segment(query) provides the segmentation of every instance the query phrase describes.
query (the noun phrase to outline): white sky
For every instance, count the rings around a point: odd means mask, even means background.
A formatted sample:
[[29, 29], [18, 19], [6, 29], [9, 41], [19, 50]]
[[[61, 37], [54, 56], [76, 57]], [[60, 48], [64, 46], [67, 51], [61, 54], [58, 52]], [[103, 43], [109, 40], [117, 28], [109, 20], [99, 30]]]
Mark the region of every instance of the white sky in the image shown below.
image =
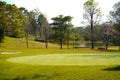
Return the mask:
[[[58, 16], [58, 15], [62, 14], [66, 16], [69, 15], [73, 17], [73, 18], [72, 22], [74, 26], [82, 26], [81, 22], [83, 21], [83, 4], [88, 0], [3, 0], [1, 1], [6, 1], [6, 2], [15, 4], [19, 7], [24, 7], [29, 10], [29, 11], [34, 9], [36, 8], [40, 9], [41, 12], [46, 15], [49, 22], [51, 22], [51, 18], [54, 17]], [[103, 18], [103, 20], [107, 20], [106, 14], [107, 15], [108, 15], [110, 10], [112, 10], [112, 6], [117, 2], [120, 1], [120, 0], [96, 0], [94, 1], [98, 2], [101, 10], [104, 15]]]

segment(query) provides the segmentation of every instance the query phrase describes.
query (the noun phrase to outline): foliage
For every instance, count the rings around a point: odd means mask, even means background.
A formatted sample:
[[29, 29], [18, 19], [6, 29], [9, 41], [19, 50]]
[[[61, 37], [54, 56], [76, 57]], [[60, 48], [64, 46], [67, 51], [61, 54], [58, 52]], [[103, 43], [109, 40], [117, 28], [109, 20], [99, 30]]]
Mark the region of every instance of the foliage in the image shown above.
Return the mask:
[[29, 33], [35, 37], [36, 38], [34, 39], [39, 41], [40, 39], [46, 42], [47, 44], [47, 40], [50, 34], [50, 29], [49, 24], [47, 20], [47, 19], [43, 13], [41, 13], [39, 9], [35, 9], [31, 11], [30, 11], [28, 16], [30, 24], [30, 25], [29, 29], [30, 27]]
[[118, 39], [119, 51], [120, 49], [120, 2], [116, 2], [118, 3], [114, 4], [113, 9], [115, 10], [111, 11], [110, 12], [110, 17], [114, 23], [115, 25], [114, 24], [117, 35]]
[[[94, 27], [94, 39], [95, 43], [97, 41], [103, 41], [104, 37], [104, 24], [100, 24], [102, 25], [96, 25], [96, 27]], [[90, 41], [91, 39], [91, 35], [90, 34], [91, 30], [90, 26], [86, 26], [88, 27], [85, 27], [83, 33], [83, 37], [85, 41]]]
[[97, 3], [93, 0], [88, 0], [88, 1], [84, 3], [84, 8], [85, 12], [83, 16], [86, 20], [87, 18], [88, 23], [89, 22], [91, 29], [91, 49], [94, 49], [94, 28], [96, 23], [99, 22], [100, 19], [102, 15], [101, 14], [100, 8], [98, 8], [98, 3]]
[[72, 17], [70, 16], [66, 16], [60, 15], [56, 17], [54, 17], [52, 18], [53, 22], [53, 24], [52, 22], [54, 32], [53, 36], [54, 38], [52, 39], [58, 40], [60, 43], [60, 47], [62, 50], [63, 39], [65, 39], [65, 36], [68, 28], [69, 30], [73, 25], [71, 23]]
[[1, 11], [0, 15], [1, 21], [0, 19], [1, 26], [4, 26], [5, 27], [6, 35], [10, 36], [19, 37], [23, 36], [22, 32], [23, 34], [23, 29], [22, 25], [23, 25], [22, 21], [23, 19], [22, 18], [23, 16], [19, 9], [14, 5], [8, 4], [4, 2], [0, 1], [1, 8], [0, 9], [0, 13]]
[[37, 20], [39, 27], [39, 32], [38, 30], [40, 38], [41, 38], [45, 41], [46, 49], [48, 46], [48, 40], [50, 33], [50, 29], [49, 24], [46, 17], [44, 17], [46, 16], [41, 13], [38, 17], [38, 20]]
[[34, 11], [30, 11], [28, 17], [29, 15], [30, 28], [30, 34], [34, 36], [35, 36], [35, 40], [37, 36], [37, 29], [38, 31], [37, 25], [38, 27], [37, 23], [37, 19], [39, 15], [40, 14], [36, 14], [39, 12], [34, 12], [37, 10], [32, 10]]
[[94, 26], [99, 24], [100, 20], [101, 22], [102, 13], [99, 7], [98, 8], [98, 3], [93, 0], [88, 0], [88, 1], [84, 3], [84, 9], [85, 11], [83, 15], [84, 19], [88, 20], [87, 21], [86, 25], [88, 23], [89, 26], [91, 23], [91, 19], [93, 22], [93, 24]]
[[28, 9], [23, 8], [25, 7], [21, 7], [19, 8], [22, 13], [24, 16], [22, 17], [23, 21], [21, 22], [23, 22], [23, 26], [25, 34], [26, 40], [26, 47], [28, 48], [29, 47], [28, 42], [29, 29], [30, 25], [29, 18], [28, 19], [29, 15], [29, 14], [27, 10]]
[[70, 34], [73, 34], [74, 33], [75, 42], [76, 41], [84, 41], [83, 36], [84, 32], [84, 28], [82, 27], [74, 27], [73, 31], [74, 32]]
[[39, 10], [40, 9], [35, 9], [29, 12], [28, 11], [28, 10], [23, 7], [18, 8], [14, 5], [10, 4], [8, 4], [5, 2], [0, 1], [0, 26], [6, 27], [3, 29], [5, 29], [4, 32], [5, 30], [5, 35], [18, 38], [23, 37], [25, 36], [26, 38], [26, 45], [28, 48], [28, 36], [29, 34], [35, 36], [35, 40], [36, 39], [38, 38], [36, 37], [44, 39], [47, 43], [47, 38], [50, 36], [47, 34], [51, 33], [49, 31], [50, 28], [48, 22], [46, 18]]

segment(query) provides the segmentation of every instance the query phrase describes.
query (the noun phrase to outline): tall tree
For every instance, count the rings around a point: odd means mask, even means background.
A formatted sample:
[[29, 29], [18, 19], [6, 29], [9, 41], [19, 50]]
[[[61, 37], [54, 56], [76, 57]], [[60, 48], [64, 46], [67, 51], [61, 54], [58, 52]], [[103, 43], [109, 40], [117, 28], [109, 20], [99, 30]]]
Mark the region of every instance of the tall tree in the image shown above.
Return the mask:
[[[84, 32], [84, 28], [82, 27], [76, 27], [72, 28], [72, 30], [70, 32], [70, 37], [73, 43], [73, 48], [75, 47], [75, 43], [77, 45], [80, 45], [80, 41], [84, 41], [84, 34], [83, 36]], [[83, 42], [83, 44], [84, 44], [84, 43]], [[82, 44], [81, 43], [81, 45], [82, 45]]]
[[86, 20], [87, 18], [87, 20], [90, 24], [91, 28], [91, 49], [94, 49], [94, 27], [96, 23], [97, 25], [97, 21], [98, 23], [102, 15], [101, 14], [100, 8], [98, 8], [98, 3], [93, 0], [88, 0], [88, 1], [84, 3], [84, 8], [85, 12], [83, 16]]
[[118, 2], [115, 4], [114, 3], [113, 10], [114, 11], [110, 11], [110, 15], [112, 20], [115, 24], [115, 28], [117, 32], [118, 36], [118, 41], [119, 49], [120, 51], [120, 1]]
[[54, 34], [54, 38], [57, 40], [59, 40], [60, 45], [60, 49], [62, 49], [63, 40], [65, 37], [66, 31], [69, 27], [73, 27], [72, 26], [71, 22], [72, 18], [71, 16], [66, 16], [60, 15], [56, 17], [54, 17], [52, 18], [53, 22], [52, 24], [53, 26], [54, 32], [55, 30]]
[[38, 31], [38, 24], [37, 19], [38, 21], [38, 15], [39, 17], [40, 13], [37, 9], [35, 9], [29, 12], [29, 16], [30, 28], [30, 34], [32, 34], [35, 38], [36, 39], [37, 39]]
[[5, 28], [6, 34], [6, 35], [16, 37], [24, 36], [23, 35], [22, 33], [24, 32], [23, 29], [22, 24], [23, 26], [22, 20], [21, 16], [22, 18], [23, 16], [20, 10], [14, 5], [8, 4], [4, 2], [0, 1], [0, 26], [5, 27], [4, 30]]
[[4, 38], [4, 34], [6, 22], [4, 22], [8, 19], [7, 18], [4, 11], [6, 6], [6, 3], [1, 1], [0, 2], [0, 45], [1, 47], [1, 43], [2, 43]]
[[6, 27], [6, 30], [9, 31], [10, 34], [7, 34], [14, 37], [22, 37], [24, 34], [23, 35], [24, 31], [24, 30], [22, 26], [23, 26], [23, 22], [21, 21], [23, 21], [22, 16], [23, 18], [23, 15], [19, 9], [14, 5], [8, 4], [6, 7], [6, 11], [7, 13], [6, 14], [8, 18], [8, 22], [9, 22]]
[[23, 7], [21, 7], [19, 8], [22, 13], [24, 16], [22, 17], [23, 27], [25, 32], [26, 42], [26, 47], [28, 48], [29, 47], [28, 42], [29, 29], [30, 24], [29, 19], [29, 12], [27, 11], [28, 10]]
[[104, 28], [104, 33], [103, 31], [105, 38], [105, 40], [104, 38], [106, 48], [104, 49], [108, 50], [109, 43], [111, 38], [113, 34], [114, 28], [113, 27], [113, 23], [111, 22], [107, 22], [103, 25], [105, 25]]
[[46, 16], [41, 13], [38, 17], [38, 22], [37, 20], [39, 27], [38, 31], [39, 30], [40, 39], [41, 38], [45, 40], [45, 45], [47, 49], [48, 47], [48, 37], [49, 29], [49, 25], [46, 17], [44, 17]]

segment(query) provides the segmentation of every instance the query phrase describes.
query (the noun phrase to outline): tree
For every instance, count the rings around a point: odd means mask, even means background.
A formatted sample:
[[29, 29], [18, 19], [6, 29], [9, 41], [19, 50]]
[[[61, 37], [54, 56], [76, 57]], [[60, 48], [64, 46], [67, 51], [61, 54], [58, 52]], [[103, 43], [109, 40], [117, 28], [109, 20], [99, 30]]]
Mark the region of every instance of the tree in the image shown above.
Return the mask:
[[0, 47], [2, 42], [3, 42], [4, 36], [5, 27], [6, 23], [4, 22], [8, 19], [7, 18], [4, 12], [3, 12], [5, 8], [6, 4], [5, 2], [0, 1]]
[[[84, 28], [82, 27], [76, 27], [72, 28], [72, 30], [70, 32], [70, 37], [73, 43], [73, 47], [74, 49], [75, 45], [80, 45], [80, 41], [84, 41]], [[83, 42], [83, 44], [84, 44], [84, 43]]]
[[49, 25], [47, 20], [45, 16], [41, 13], [38, 17], [38, 22], [37, 20], [39, 27], [39, 32], [40, 38], [44, 39], [45, 41], [45, 45], [47, 49], [48, 47], [48, 39], [49, 35], [48, 37], [49, 31]]
[[105, 25], [104, 28], [104, 32], [103, 32], [105, 37], [104, 38], [106, 48], [104, 49], [108, 50], [109, 43], [111, 39], [111, 38], [113, 35], [114, 30], [113, 25], [113, 23], [111, 22], [107, 22], [103, 25]]
[[115, 28], [115, 29], [117, 33], [118, 37], [117, 36], [118, 40], [119, 49], [120, 51], [120, 2], [116, 2], [118, 3], [114, 4], [113, 9], [113, 11], [110, 11], [110, 16], [115, 25], [114, 24]]
[[60, 45], [60, 49], [62, 49], [63, 39], [65, 39], [66, 30], [71, 27], [72, 27], [71, 21], [72, 17], [70, 16], [66, 16], [60, 15], [56, 17], [53, 17], [52, 19], [53, 21], [52, 26], [53, 24], [54, 35], [53, 35], [55, 39], [55, 40], [59, 40]]
[[[8, 36], [12, 36], [12, 37], [22, 37], [24, 35], [24, 30], [22, 26], [23, 26], [23, 22], [22, 21], [24, 20], [22, 18], [24, 15], [21, 13], [21, 11], [14, 5], [9, 4], [6, 6], [6, 11], [5, 12], [8, 18], [8, 20], [6, 22], [7, 25], [6, 25], [6, 31], [8, 31], [8, 33], [7, 33]], [[8, 22], [7, 22], [8, 21]]]
[[23, 27], [25, 32], [26, 42], [26, 47], [28, 48], [29, 47], [28, 42], [29, 29], [30, 24], [29, 19], [29, 12], [27, 11], [28, 10], [23, 7], [21, 7], [19, 8], [22, 13], [24, 16], [22, 16]]
[[39, 14], [40, 16], [40, 11], [38, 15], [38, 10], [35, 9], [29, 12], [29, 16], [30, 28], [30, 34], [34, 36], [35, 38], [36, 39], [37, 39], [38, 31], [38, 25], [37, 21]]
[[0, 26], [5, 27], [4, 29], [6, 30], [4, 30], [6, 35], [14, 37], [19, 37], [24, 35], [21, 33], [25, 32], [23, 30], [22, 24], [23, 26], [22, 19], [23, 16], [20, 10], [13, 4], [13, 5], [5, 3], [5, 2], [0, 1]]
[[85, 12], [83, 16], [86, 20], [87, 18], [87, 20], [90, 24], [91, 28], [91, 49], [94, 49], [94, 27], [96, 23], [97, 25], [97, 21], [98, 23], [102, 15], [101, 14], [100, 8], [98, 8], [98, 3], [97, 3], [93, 0], [88, 0], [88, 1], [84, 3], [84, 8]]

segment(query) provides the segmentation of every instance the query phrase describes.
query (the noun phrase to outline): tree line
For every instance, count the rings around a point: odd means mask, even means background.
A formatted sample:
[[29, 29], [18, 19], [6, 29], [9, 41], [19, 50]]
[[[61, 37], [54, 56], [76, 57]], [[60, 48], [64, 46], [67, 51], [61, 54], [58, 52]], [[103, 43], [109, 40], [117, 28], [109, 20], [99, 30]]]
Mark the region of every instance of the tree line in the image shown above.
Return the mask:
[[113, 7], [113, 11], [110, 11], [109, 17], [109, 21], [101, 23], [100, 24], [102, 17], [102, 13], [99, 7], [98, 8], [98, 3], [93, 0], [89, 0], [84, 3], [84, 14], [83, 16], [85, 20], [84, 19], [84, 23], [88, 26], [86, 27], [74, 27], [74, 26], [71, 21], [72, 21], [72, 17], [70, 16], [59, 15], [55, 17], [54, 17], [50, 19], [54, 22], [53, 23], [49, 23], [46, 16], [38, 9], [35, 9], [31, 11], [28, 11], [26, 8], [22, 7], [19, 8], [15, 6], [17, 5], [11, 4], [7, 4], [6, 2], [0, 1], [0, 43], [3, 42], [4, 38], [4, 36], [8, 36], [18, 38], [26, 37], [26, 46], [28, 49], [29, 45], [29, 35], [32, 35], [36, 41], [44, 42], [45, 43], [45, 47], [48, 48], [48, 42], [60, 43], [60, 48], [62, 49], [63, 44], [66, 43], [69, 49], [69, 42], [72, 41], [73, 43], [73, 48], [74, 46], [75, 41], [83, 40], [87, 41], [91, 41], [91, 49], [94, 49], [95, 43], [97, 41], [103, 41], [104, 44], [105, 42], [106, 50], [107, 50], [110, 41], [113, 45], [115, 45], [119, 46], [119, 51], [120, 49], [120, 2], [117, 2]]
[[84, 3], [84, 8], [85, 14], [84, 12], [84, 17], [87, 21], [89, 23], [90, 27], [91, 31], [90, 29], [90, 33], [91, 37], [90, 35], [91, 45], [91, 49], [94, 49], [94, 44], [96, 37], [96, 36], [99, 36], [99, 39], [100, 37], [101, 34], [106, 36], [105, 37], [104, 39], [103, 37], [103, 41], [105, 38], [106, 49], [106, 50], [108, 49], [108, 45], [110, 38], [111, 37], [115, 39], [111, 39], [115, 42], [117, 42], [118, 47], [119, 45], [119, 51], [120, 49], [120, 2], [116, 2], [118, 3], [114, 4], [113, 9], [113, 11], [110, 11], [109, 17], [109, 21], [104, 23], [102, 27], [103, 27], [103, 31], [101, 31], [100, 35], [96, 35], [98, 34], [96, 32], [96, 26], [98, 26], [101, 19], [102, 15], [100, 8], [98, 7], [98, 3], [93, 0], [89, 0]]

